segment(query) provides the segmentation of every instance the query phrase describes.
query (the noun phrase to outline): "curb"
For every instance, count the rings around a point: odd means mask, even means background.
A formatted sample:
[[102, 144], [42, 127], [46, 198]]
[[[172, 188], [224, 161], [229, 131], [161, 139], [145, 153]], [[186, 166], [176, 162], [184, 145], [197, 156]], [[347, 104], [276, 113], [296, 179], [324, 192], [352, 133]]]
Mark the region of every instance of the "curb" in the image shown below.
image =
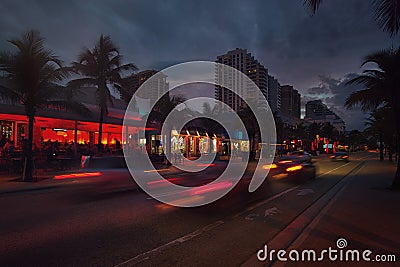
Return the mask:
[[[268, 247], [271, 247], [276, 250], [285, 249], [289, 248], [291, 244], [296, 241], [303, 232], [314, 220], [323, 209], [331, 202], [335, 200], [335, 196], [344, 190], [354, 176], [351, 176], [357, 172], [365, 165], [365, 161], [358, 164], [338, 182], [326, 193], [319, 198], [308, 207], [300, 214], [291, 221], [283, 230], [278, 233], [267, 243]], [[257, 256], [253, 255], [239, 266], [253, 266], [266, 265], [270, 266], [275, 264], [277, 260], [275, 256], [273, 261], [268, 261], [263, 262], [258, 260]]]

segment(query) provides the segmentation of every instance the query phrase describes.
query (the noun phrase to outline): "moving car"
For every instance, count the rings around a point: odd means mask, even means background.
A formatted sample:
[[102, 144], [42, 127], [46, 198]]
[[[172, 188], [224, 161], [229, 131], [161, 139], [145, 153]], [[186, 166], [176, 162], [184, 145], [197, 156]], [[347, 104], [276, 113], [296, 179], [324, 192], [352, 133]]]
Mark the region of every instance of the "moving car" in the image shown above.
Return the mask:
[[349, 162], [349, 156], [347, 152], [341, 151], [339, 152], [334, 153], [334, 155], [330, 156], [331, 160], [334, 161], [339, 160], [347, 162]]
[[305, 157], [298, 157], [288, 156], [286, 157], [280, 158], [274, 161], [272, 164], [263, 166], [264, 169], [269, 169], [270, 171], [268, 177], [275, 179], [281, 179], [286, 178], [297, 181], [302, 181], [315, 178], [316, 176], [316, 167], [312, 164], [311, 160]]
[[302, 161], [311, 162], [311, 156], [308, 152], [300, 150], [301, 151], [297, 151], [289, 152], [286, 156], [294, 160], [298, 161]]

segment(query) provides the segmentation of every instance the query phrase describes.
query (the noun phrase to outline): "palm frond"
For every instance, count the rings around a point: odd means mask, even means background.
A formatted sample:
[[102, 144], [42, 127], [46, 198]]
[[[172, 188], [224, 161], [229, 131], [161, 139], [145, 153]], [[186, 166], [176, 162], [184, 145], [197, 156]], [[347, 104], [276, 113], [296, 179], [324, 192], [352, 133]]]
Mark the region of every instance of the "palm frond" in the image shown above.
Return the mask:
[[362, 110], [364, 111], [371, 110], [375, 109], [381, 105], [382, 101], [381, 99], [376, 97], [376, 93], [368, 89], [364, 89], [366, 90], [361, 90], [351, 93], [349, 97], [345, 100], [345, 107], [349, 109], [356, 107], [358, 105], [360, 105]]
[[125, 64], [117, 67], [117, 68], [114, 69], [119, 72], [122, 71], [134, 71], [138, 70], [138, 68], [135, 64], [129, 63], [130, 64]]
[[97, 86], [97, 80], [94, 78], [86, 77], [82, 77], [84, 78], [79, 78], [69, 81], [67, 84], [68, 87], [76, 88], [81, 88], [87, 86]]
[[375, 19], [378, 23], [379, 27], [383, 29], [383, 31], [388, 32], [392, 36], [398, 33], [400, 26], [400, 0], [373, 0], [373, 6], [375, 10]]
[[315, 14], [320, 5], [322, 1], [323, 0], [304, 0], [303, 4], [313, 13], [311, 14]]
[[5, 100], [7, 100], [13, 103], [17, 103], [22, 101], [22, 98], [20, 94], [12, 89], [12, 88], [5, 86], [0, 84], [0, 98], [2, 98]]
[[60, 99], [61, 100], [49, 100], [43, 103], [43, 106], [51, 106], [56, 107], [67, 110], [69, 112], [75, 112], [80, 115], [85, 116], [92, 116], [92, 112], [83, 104], [76, 101]]

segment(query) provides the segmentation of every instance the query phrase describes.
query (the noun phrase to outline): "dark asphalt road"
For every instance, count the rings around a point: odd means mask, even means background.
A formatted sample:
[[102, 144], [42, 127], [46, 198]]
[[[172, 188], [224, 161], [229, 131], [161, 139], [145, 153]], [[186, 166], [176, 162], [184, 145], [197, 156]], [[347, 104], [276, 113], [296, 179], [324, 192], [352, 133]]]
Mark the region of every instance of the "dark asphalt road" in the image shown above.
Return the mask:
[[318, 178], [300, 184], [282, 180], [267, 180], [263, 187], [250, 197], [246, 195], [233, 195], [214, 204], [198, 208], [176, 208], [158, 202], [150, 198], [134, 185], [127, 171], [119, 170], [105, 171], [102, 176], [64, 181], [62, 186], [56, 188], [0, 195], [0, 209], [1, 213], [0, 228], [0, 266], [113, 266], [129, 261], [127, 265], [141, 265], [145, 266], [164, 265], [208, 265], [237, 265], [243, 262], [256, 252], [258, 248], [277, 233], [359, 164], [367, 154], [362, 153], [353, 156], [351, 163], [332, 162], [325, 156], [320, 156], [316, 160]]

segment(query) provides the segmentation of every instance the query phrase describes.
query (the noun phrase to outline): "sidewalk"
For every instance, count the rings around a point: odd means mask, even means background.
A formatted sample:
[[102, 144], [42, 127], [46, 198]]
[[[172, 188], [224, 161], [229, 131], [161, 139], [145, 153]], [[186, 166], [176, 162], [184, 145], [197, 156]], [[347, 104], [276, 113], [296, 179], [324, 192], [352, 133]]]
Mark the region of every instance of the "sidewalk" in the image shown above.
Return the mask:
[[39, 170], [34, 176], [36, 177], [36, 181], [32, 182], [26, 182], [21, 180], [22, 174], [10, 173], [12, 174], [4, 173], [0, 173], [0, 194], [4, 194], [11, 193], [26, 191], [47, 189], [56, 187], [66, 183], [61, 181], [57, 181], [53, 179], [55, 175], [70, 173], [77, 172], [81, 170], [57, 171], [51, 171]]
[[[395, 164], [376, 160], [370, 160], [353, 176], [348, 178], [348, 182], [331, 200], [312, 221], [300, 235], [285, 250], [288, 255], [290, 251], [316, 250], [318, 259], [321, 251], [330, 247], [336, 250], [343, 250], [343, 254], [348, 250], [358, 250], [360, 254], [360, 262], [340, 260], [331, 261], [326, 253], [323, 262], [324, 266], [354, 266], [358, 264], [371, 266], [372, 262], [362, 261], [362, 252], [367, 249], [373, 252], [369, 257], [374, 262], [376, 255], [395, 255], [396, 263], [385, 263], [389, 266], [399, 265], [400, 257], [400, 214], [399, 210], [400, 198], [400, 191], [391, 191], [390, 187], [396, 168]], [[322, 261], [313, 262], [307, 261], [295, 262], [287, 260], [287, 262], [275, 261], [273, 266], [320, 266]], [[338, 244], [340, 238], [342, 243]]]
[[400, 214], [399, 210], [400, 198], [400, 191], [393, 191], [389, 189], [393, 179], [396, 168], [394, 163], [375, 161], [369, 161], [337, 196], [332, 206], [325, 211], [321, 216], [319, 222], [315, 222], [311, 227], [315, 227], [310, 234], [303, 236], [304, 240], [300, 239], [297, 245], [300, 248], [313, 247], [326, 248], [330, 246], [337, 248], [336, 241], [340, 238], [344, 238], [347, 242], [347, 249], [356, 249], [361, 250], [370, 249], [373, 253], [371, 256], [379, 254], [395, 254], [398, 262], [400, 261], [400, 227]]

